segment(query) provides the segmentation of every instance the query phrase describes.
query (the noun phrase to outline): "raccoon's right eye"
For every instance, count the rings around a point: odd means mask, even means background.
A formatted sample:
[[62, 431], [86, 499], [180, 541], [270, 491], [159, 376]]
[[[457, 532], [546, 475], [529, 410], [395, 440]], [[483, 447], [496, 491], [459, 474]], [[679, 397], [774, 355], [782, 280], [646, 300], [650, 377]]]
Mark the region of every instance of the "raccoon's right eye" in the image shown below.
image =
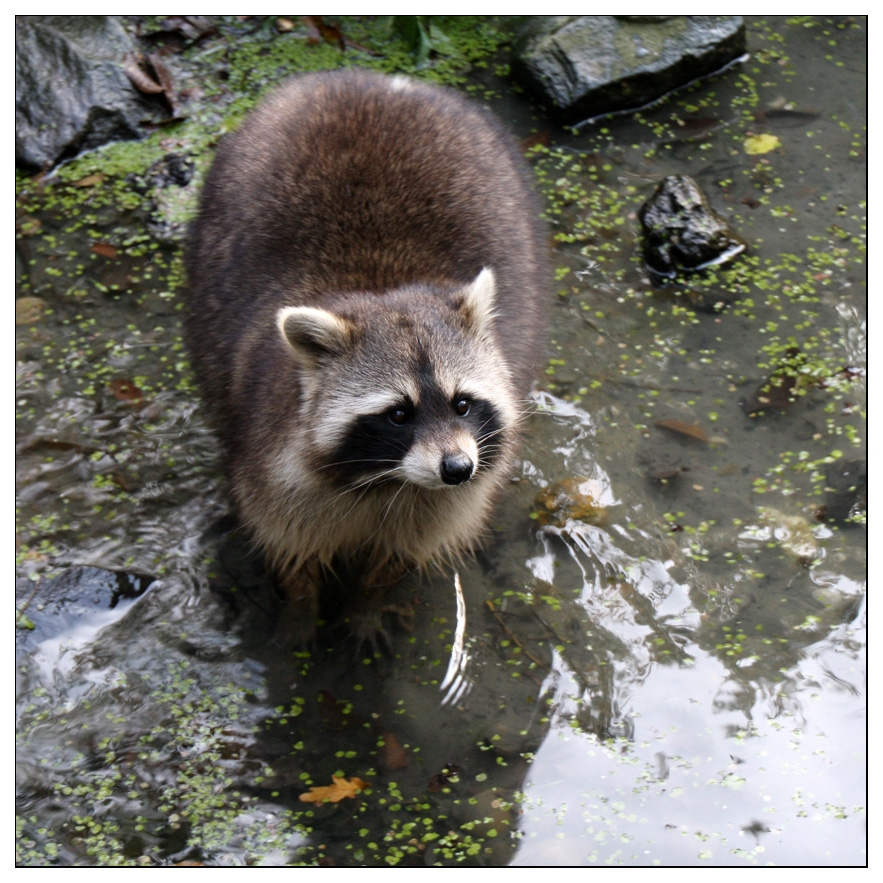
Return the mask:
[[410, 415], [410, 411], [400, 406], [389, 411], [387, 416], [391, 423], [398, 425], [402, 425], [409, 421]]

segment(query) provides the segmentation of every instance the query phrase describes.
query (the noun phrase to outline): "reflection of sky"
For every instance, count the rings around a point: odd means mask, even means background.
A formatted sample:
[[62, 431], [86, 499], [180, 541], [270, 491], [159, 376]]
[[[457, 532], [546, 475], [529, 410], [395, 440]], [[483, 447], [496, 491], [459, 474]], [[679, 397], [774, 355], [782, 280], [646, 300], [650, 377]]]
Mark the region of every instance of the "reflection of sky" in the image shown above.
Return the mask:
[[66, 678], [70, 677], [79, 660], [80, 652], [95, 642], [100, 631], [104, 628], [121, 619], [126, 612], [138, 599], [122, 597], [117, 600], [113, 608], [104, 610], [89, 610], [87, 615], [80, 618], [72, 618], [69, 626], [59, 633], [51, 636], [40, 642], [33, 655], [33, 661], [47, 684], [62, 675]]
[[[843, 626], [804, 650], [800, 664], [784, 673], [781, 683], [755, 683], [756, 698], [748, 714], [738, 708], [740, 689], [719, 660], [694, 644], [684, 648], [697, 661], [691, 666], [654, 665], [619, 710], [634, 726], [633, 739], [606, 744], [560, 720], [540, 746], [525, 783], [520, 845], [513, 865], [702, 864], [850, 865], [864, 863], [865, 838], [865, 774], [864, 663], [862, 656], [864, 617], [861, 613], [854, 623]], [[559, 658], [559, 675], [554, 706], [567, 705], [580, 690]]]

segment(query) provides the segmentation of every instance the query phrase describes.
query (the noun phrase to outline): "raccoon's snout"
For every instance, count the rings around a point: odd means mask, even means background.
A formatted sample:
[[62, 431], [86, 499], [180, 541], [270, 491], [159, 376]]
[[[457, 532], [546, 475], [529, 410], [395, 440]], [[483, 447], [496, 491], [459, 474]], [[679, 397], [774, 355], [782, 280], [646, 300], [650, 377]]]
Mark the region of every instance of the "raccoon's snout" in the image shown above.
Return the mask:
[[474, 470], [474, 464], [471, 458], [461, 451], [453, 454], [445, 454], [442, 459], [440, 472], [442, 480], [445, 484], [452, 485], [462, 484], [470, 479]]

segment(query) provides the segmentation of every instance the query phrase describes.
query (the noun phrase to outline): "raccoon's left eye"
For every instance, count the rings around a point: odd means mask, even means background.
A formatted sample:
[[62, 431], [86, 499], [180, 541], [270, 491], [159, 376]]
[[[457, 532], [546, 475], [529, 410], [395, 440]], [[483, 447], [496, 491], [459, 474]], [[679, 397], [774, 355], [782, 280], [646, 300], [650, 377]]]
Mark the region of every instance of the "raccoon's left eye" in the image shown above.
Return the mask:
[[469, 412], [471, 403], [468, 399], [462, 398], [464, 399], [459, 399], [454, 402], [454, 411], [460, 416], [466, 416]]

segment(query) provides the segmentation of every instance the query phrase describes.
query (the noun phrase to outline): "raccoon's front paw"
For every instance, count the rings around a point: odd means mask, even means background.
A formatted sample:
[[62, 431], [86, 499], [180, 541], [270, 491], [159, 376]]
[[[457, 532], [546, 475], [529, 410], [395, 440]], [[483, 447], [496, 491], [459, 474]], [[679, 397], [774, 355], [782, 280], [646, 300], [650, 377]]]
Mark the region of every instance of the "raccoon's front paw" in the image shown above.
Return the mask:
[[342, 623], [348, 632], [349, 640], [353, 646], [354, 655], [358, 660], [368, 656], [378, 658], [384, 655], [392, 657], [393, 653], [391, 637], [383, 622], [383, 610], [379, 607], [366, 607], [357, 610], [353, 610], [343, 619]]
[[276, 625], [273, 636], [273, 644], [282, 652], [286, 654], [305, 650], [311, 652], [316, 649], [316, 624], [315, 619], [307, 620], [301, 619], [291, 615], [283, 607], [282, 614]]
[[349, 637], [354, 646], [355, 655], [359, 658], [368, 655], [375, 658], [385, 655], [390, 657], [394, 656], [391, 630], [398, 630], [413, 633], [414, 606], [404, 604], [366, 606], [349, 612], [342, 622], [349, 633]]

